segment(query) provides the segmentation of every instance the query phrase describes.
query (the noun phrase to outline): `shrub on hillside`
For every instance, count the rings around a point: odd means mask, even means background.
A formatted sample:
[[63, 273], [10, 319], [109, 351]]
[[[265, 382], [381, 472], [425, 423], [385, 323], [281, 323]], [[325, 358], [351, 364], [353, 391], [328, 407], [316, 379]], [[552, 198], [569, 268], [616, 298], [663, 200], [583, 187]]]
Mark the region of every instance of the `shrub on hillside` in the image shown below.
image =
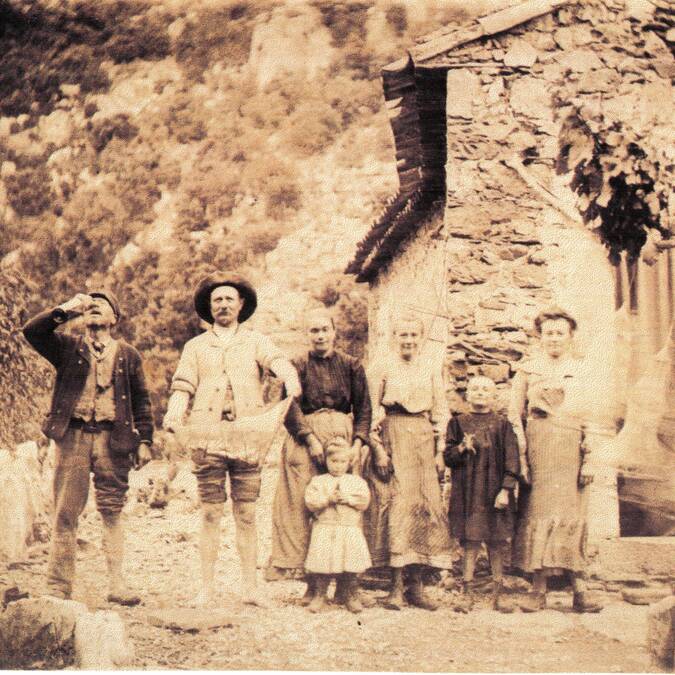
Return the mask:
[[237, 2], [225, 7], [210, 7], [197, 9], [176, 40], [175, 55], [177, 60], [191, 77], [200, 78], [204, 70], [217, 61], [223, 61], [227, 66], [240, 65], [248, 60], [255, 16], [264, 8], [264, 2]]
[[100, 153], [113, 138], [118, 138], [127, 142], [138, 134], [138, 128], [129, 121], [129, 114], [119, 113], [110, 118], [106, 118], [92, 123], [90, 132], [93, 148]]
[[244, 166], [240, 179], [240, 189], [253, 196], [266, 198], [266, 214], [274, 219], [279, 220], [284, 218], [288, 211], [297, 211], [302, 205], [302, 196], [293, 166], [289, 163], [276, 157], [271, 156], [263, 161], [251, 162]]
[[385, 12], [385, 17], [388, 23], [399, 37], [403, 35], [408, 28], [407, 11], [405, 5], [398, 3], [394, 3], [387, 8]]
[[355, 282], [352, 277], [340, 275], [329, 279], [314, 297], [328, 307], [332, 307], [337, 331], [337, 338], [336, 343], [339, 348], [359, 358], [363, 357], [368, 337], [368, 314], [367, 289]]
[[138, 142], [130, 143], [114, 137], [96, 159], [94, 166], [97, 173], [108, 174], [111, 180], [111, 190], [124, 206], [128, 219], [142, 223], [152, 222], [156, 216], [153, 206], [161, 198], [162, 188], [175, 189], [180, 182], [180, 165], [174, 157], [165, 157], [152, 139], [142, 139]]
[[167, 19], [155, 16], [144, 16], [139, 20], [135, 22], [128, 21], [115, 32], [105, 44], [105, 53], [117, 63], [127, 63], [137, 59], [153, 60], [165, 58], [171, 54], [171, 43], [167, 31]]
[[29, 317], [27, 305], [33, 289], [28, 286], [25, 279], [6, 270], [0, 270], [0, 408], [3, 412], [0, 416], [0, 447], [11, 447], [17, 442], [37, 438], [48, 387], [51, 380], [46, 362], [38, 357], [28, 346], [21, 334], [21, 327]]
[[309, 156], [319, 153], [334, 141], [341, 127], [341, 115], [324, 101], [312, 100], [308, 102], [300, 104], [289, 118], [285, 138], [289, 146], [303, 155]]
[[196, 100], [184, 93], [176, 96], [165, 117], [165, 123], [169, 134], [176, 136], [179, 143], [188, 143], [204, 139], [207, 134], [207, 123], [210, 115], [203, 109], [202, 101]]
[[5, 179], [5, 186], [9, 203], [19, 216], [38, 216], [51, 207], [54, 197], [51, 187], [51, 178], [45, 165], [41, 163], [31, 168], [20, 169]]
[[364, 2], [336, 3], [322, 0], [315, 3], [321, 12], [323, 24], [330, 30], [335, 47], [342, 48], [350, 41], [357, 40], [363, 43], [367, 37], [366, 30], [366, 21], [369, 4]]

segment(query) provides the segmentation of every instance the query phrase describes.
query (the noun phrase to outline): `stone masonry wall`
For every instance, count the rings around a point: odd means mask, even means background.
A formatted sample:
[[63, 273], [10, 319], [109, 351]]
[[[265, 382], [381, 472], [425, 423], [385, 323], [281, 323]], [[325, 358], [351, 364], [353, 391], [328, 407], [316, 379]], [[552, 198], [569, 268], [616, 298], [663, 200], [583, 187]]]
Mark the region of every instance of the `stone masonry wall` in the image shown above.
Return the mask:
[[[584, 319], [581, 346], [588, 349], [596, 321], [609, 322], [614, 313], [610, 273], [601, 248], [574, 218], [578, 212], [572, 195], [555, 173], [560, 122], [575, 105], [589, 124], [614, 118], [645, 135], [646, 149], [657, 147], [669, 126], [657, 101], [673, 100], [669, 77], [673, 71], [673, 57], [658, 29], [661, 11], [650, 4], [654, 30], [644, 31], [645, 17], [630, 14], [635, 10], [620, 0], [589, 0], [529, 22], [504, 33], [475, 41], [420, 67], [447, 67], [447, 199], [444, 227], [425, 224], [374, 283], [370, 315], [370, 357], [381, 348], [389, 334], [391, 312], [412, 308], [434, 331], [426, 348], [441, 354], [444, 328], [448, 328], [446, 364], [450, 387], [462, 394], [468, 376], [481, 370], [498, 381], [504, 400], [515, 365], [534, 345], [532, 319], [543, 306], [558, 301]], [[548, 189], [564, 207], [553, 208], [544, 194]], [[584, 269], [584, 256], [590, 256], [595, 269]], [[463, 407], [459, 395], [450, 400], [453, 408]], [[446, 287], [445, 298], [438, 290]]]
[[412, 314], [422, 319], [425, 329], [424, 353], [433, 359], [442, 361], [447, 339], [447, 324], [446, 299], [444, 291], [445, 269], [443, 231], [444, 223], [441, 215], [431, 219], [420, 228], [416, 237], [400, 250], [395, 260], [386, 270], [380, 273], [371, 288], [369, 303], [369, 336], [367, 360], [369, 364], [375, 362], [390, 348], [393, 325], [398, 316]]

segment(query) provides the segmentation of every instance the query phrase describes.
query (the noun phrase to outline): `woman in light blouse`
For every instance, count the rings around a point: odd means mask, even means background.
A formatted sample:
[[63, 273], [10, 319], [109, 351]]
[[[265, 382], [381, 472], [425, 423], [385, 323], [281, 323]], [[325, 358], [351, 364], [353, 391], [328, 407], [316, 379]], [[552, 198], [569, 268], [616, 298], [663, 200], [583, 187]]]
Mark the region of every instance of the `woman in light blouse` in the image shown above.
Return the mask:
[[420, 344], [423, 338], [423, 324], [418, 319], [405, 317], [398, 320], [394, 330], [396, 352], [389, 355], [377, 369], [371, 385], [373, 399], [373, 461], [381, 471], [393, 466], [391, 497], [387, 529], [389, 564], [392, 569], [392, 587], [384, 605], [391, 609], [399, 609], [403, 606], [404, 575], [408, 580], [407, 598], [410, 604], [433, 611], [438, 606], [424, 593], [423, 576], [425, 566], [446, 569], [451, 567], [450, 543], [447, 516], [443, 507], [438, 475], [444, 471], [443, 452], [445, 434], [448, 418], [442, 372], [420, 356]]
[[586, 564], [587, 518], [586, 487], [593, 478], [585, 461], [583, 422], [571, 410], [574, 386], [579, 387], [579, 363], [572, 355], [572, 338], [577, 326], [576, 320], [562, 309], [554, 307], [539, 314], [535, 320], [535, 328], [540, 340], [541, 351], [532, 358], [520, 363], [512, 385], [509, 417], [519, 442], [521, 471], [525, 482], [531, 484], [531, 489], [526, 496], [514, 543], [513, 565], [533, 575], [533, 590], [521, 607], [522, 611], [533, 612], [546, 608], [547, 576], [567, 576], [573, 587], [573, 610], [579, 612], [599, 612], [603, 607], [588, 596], [584, 575]]

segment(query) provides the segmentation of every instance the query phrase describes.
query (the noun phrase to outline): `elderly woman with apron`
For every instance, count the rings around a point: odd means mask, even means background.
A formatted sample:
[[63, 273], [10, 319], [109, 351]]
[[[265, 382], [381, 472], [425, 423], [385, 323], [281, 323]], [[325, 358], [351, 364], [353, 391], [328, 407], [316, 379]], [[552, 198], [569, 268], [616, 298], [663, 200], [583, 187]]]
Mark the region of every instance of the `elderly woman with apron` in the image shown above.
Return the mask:
[[[401, 609], [404, 602], [404, 583], [407, 579], [407, 598], [410, 605], [429, 610], [437, 609], [436, 603], [425, 594], [423, 583], [424, 570], [429, 568], [448, 569], [452, 566], [448, 519], [442, 500], [439, 477], [444, 471], [443, 453], [448, 416], [441, 369], [434, 367], [419, 354], [424, 333], [421, 321], [411, 317], [403, 317], [396, 322], [394, 333], [396, 351], [375, 368], [371, 385], [374, 401], [373, 447], [383, 446], [393, 469], [390, 485], [388, 518], [383, 520], [387, 529], [386, 535], [378, 539], [387, 542], [392, 578], [390, 593], [383, 604], [390, 609]], [[380, 472], [386, 471], [386, 458], [379, 456], [375, 458]]]

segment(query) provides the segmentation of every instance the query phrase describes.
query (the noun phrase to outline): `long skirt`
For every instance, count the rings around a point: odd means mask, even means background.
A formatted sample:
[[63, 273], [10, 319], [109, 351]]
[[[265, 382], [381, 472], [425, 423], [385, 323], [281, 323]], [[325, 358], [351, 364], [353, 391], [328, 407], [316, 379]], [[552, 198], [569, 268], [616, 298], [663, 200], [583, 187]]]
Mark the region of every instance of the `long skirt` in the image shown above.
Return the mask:
[[545, 418], [529, 418], [527, 426], [528, 451], [532, 486], [527, 495], [515, 538], [513, 564], [526, 572], [542, 571], [548, 575], [561, 574], [565, 571], [581, 571], [585, 568], [587, 528], [585, 490], [579, 488], [578, 482], [581, 460], [580, 448], [581, 432], [576, 429]]
[[363, 516], [363, 529], [372, 561], [372, 567], [377, 568], [388, 567], [390, 563], [389, 524], [393, 481], [384, 482], [376, 474], [373, 464], [372, 453], [369, 453], [363, 469], [363, 477], [368, 484], [371, 497], [369, 505]]
[[[306, 507], [304, 499], [306, 487], [314, 476], [325, 471], [319, 469], [310, 457], [308, 448], [289, 436], [282, 450], [278, 481], [273, 506], [272, 549], [269, 566], [277, 569], [285, 575], [290, 573], [303, 574], [310, 538], [311, 529], [310, 512]], [[334, 410], [321, 410], [306, 416], [307, 423], [322, 444], [331, 438], [338, 436], [346, 439], [351, 443], [353, 422], [350, 416]]]
[[434, 438], [431, 424], [427, 418], [421, 415], [389, 414], [382, 423], [382, 440], [391, 455], [394, 472], [391, 485], [391, 502], [388, 521], [390, 560], [391, 567], [402, 567], [413, 564], [420, 564], [448, 570], [452, 565], [448, 520], [443, 504], [434, 458]]

